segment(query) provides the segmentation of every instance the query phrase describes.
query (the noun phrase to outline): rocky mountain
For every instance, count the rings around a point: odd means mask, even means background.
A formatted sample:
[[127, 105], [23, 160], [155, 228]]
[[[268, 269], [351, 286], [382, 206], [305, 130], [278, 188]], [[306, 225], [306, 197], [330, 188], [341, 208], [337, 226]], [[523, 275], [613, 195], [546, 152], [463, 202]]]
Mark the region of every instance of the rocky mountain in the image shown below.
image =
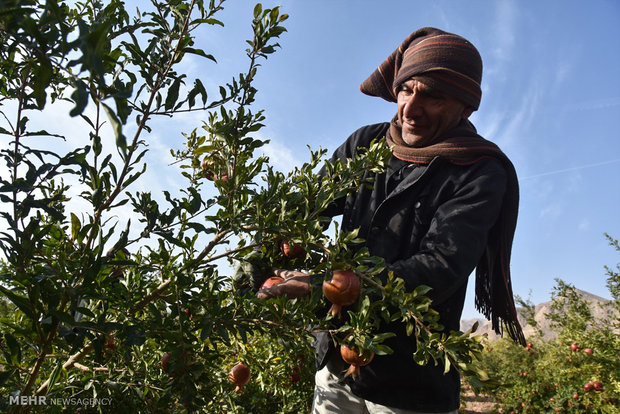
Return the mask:
[[[549, 340], [554, 339], [557, 335], [551, 330], [551, 322], [546, 316], [551, 310], [552, 301], [548, 301], [535, 306], [534, 313], [536, 322], [543, 333], [543, 338]], [[576, 289], [577, 294], [583, 299], [589, 302], [591, 307], [592, 313], [596, 319], [606, 317], [607, 311], [602, 305], [611, 301], [582, 290]], [[500, 337], [492, 329], [491, 322], [484, 319], [473, 318], [461, 320], [460, 330], [464, 332], [472, 327], [476, 321], [480, 324], [475, 334], [487, 334], [490, 340], [494, 340]], [[527, 324], [525, 318], [522, 314], [524, 308], [517, 308], [517, 312], [519, 316], [519, 321], [523, 329], [526, 338], [534, 334], [535, 330], [533, 326]]]

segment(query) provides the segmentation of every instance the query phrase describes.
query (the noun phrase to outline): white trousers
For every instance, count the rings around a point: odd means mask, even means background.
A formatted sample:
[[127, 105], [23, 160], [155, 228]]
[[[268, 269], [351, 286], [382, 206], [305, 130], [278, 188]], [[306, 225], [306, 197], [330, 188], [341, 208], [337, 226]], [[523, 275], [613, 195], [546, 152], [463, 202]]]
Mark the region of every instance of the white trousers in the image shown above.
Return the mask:
[[[312, 414], [430, 414], [422, 412], [388, 407], [370, 402], [354, 395], [349, 386], [343, 383], [339, 382], [339, 377], [333, 373], [325, 366], [315, 374], [315, 385]], [[441, 414], [458, 414], [457, 410]]]

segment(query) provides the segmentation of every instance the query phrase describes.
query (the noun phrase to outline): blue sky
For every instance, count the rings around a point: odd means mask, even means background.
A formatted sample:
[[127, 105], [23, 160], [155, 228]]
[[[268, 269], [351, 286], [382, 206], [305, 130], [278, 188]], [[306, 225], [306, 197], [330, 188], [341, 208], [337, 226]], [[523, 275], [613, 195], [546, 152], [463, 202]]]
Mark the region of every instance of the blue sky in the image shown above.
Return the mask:
[[[430, 25], [466, 37], [477, 46], [484, 60], [482, 107], [471, 118], [482, 135], [498, 144], [514, 162], [521, 184], [520, 214], [513, 250], [513, 292], [536, 303], [548, 300], [557, 277], [592, 293], [608, 298], [603, 265], [614, 266], [620, 261], [617, 253], [608, 245], [603, 233], [620, 238], [620, 179], [620, 133], [616, 125], [620, 119], [620, 55], [616, 52], [620, 39], [620, 3], [613, 1], [405, 1], [283, 0], [278, 3], [263, 2], [263, 7], [281, 6], [281, 11], [290, 15], [279, 51], [264, 63], [256, 83], [259, 93], [255, 107], [265, 109], [267, 120], [259, 135], [272, 141], [265, 151], [276, 166], [286, 171], [309, 158], [306, 146], [334, 150], [349, 134], [362, 125], [390, 120], [396, 105], [359, 93], [359, 84], [415, 29]], [[244, 70], [243, 42], [250, 34], [251, 2], [230, 2], [220, 17], [227, 26], [209, 33], [199, 43], [217, 57], [219, 64], [201, 66], [201, 72], [214, 81], [230, 79], [230, 73]], [[463, 317], [477, 317], [473, 304], [472, 280]]]
[[[258, 132], [260, 138], [272, 140], [265, 150], [274, 165], [285, 172], [309, 159], [308, 147], [333, 150], [352, 132], [362, 125], [391, 120], [396, 105], [359, 93], [359, 84], [413, 31], [424, 26], [433, 26], [464, 36], [477, 46], [484, 60], [483, 96], [480, 108], [471, 118], [481, 135], [497, 143], [514, 162], [521, 184], [520, 215], [512, 254], [513, 292], [536, 303], [548, 300], [557, 277], [595, 294], [609, 298], [605, 283], [605, 265], [614, 267], [620, 260], [603, 235], [604, 231], [620, 239], [620, 179], [620, 133], [616, 125], [620, 119], [620, 56], [617, 51], [620, 40], [620, 3], [615, 0], [572, 1], [562, 0], [530, 1], [501, 0], [493, 1], [455, 1], [283, 0], [263, 3], [264, 8], [281, 5], [281, 12], [291, 15], [279, 44], [283, 47], [263, 62], [255, 85], [259, 91], [254, 110], [265, 109], [266, 127]], [[216, 56], [218, 64], [191, 58], [178, 69], [188, 73], [188, 78], [201, 77], [211, 96], [218, 96], [216, 86], [246, 69], [245, 40], [251, 36], [250, 22], [254, 1], [227, 0], [224, 11], [217, 16], [226, 27], [214, 26], [198, 33], [197, 46]], [[182, 133], [201, 126], [206, 114], [192, 114], [173, 119], [155, 119], [152, 133], [144, 137], [149, 145], [147, 175], [131, 187], [132, 192], [148, 190], [161, 196], [161, 191], [179, 188], [184, 184], [168, 150], [183, 147]], [[67, 145], [85, 142], [73, 119], [54, 116], [53, 129], [45, 118], [44, 128], [67, 132]], [[463, 317], [475, 317], [472, 279]], [[129, 209], [117, 215], [120, 220], [132, 217]], [[85, 207], [75, 196], [76, 208]], [[61, 106], [56, 114], [68, 112]]]

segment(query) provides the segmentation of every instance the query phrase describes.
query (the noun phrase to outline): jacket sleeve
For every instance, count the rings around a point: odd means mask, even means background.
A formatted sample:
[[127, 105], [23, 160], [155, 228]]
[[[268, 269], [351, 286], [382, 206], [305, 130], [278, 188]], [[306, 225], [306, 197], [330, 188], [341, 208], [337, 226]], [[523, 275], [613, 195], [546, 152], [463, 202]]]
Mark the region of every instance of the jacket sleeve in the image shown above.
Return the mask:
[[434, 289], [429, 293], [435, 304], [439, 304], [449, 298], [466, 283], [468, 277], [482, 256], [486, 247], [488, 234], [498, 218], [507, 184], [506, 172], [495, 162], [486, 162], [484, 166], [476, 168], [454, 192], [452, 196], [440, 203], [432, 215], [428, 230], [421, 238], [418, 250], [411, 257], [393, 262], [387, 269], [394, 271], [395, 276], [403, 278], [410, 289], [424, 284]]

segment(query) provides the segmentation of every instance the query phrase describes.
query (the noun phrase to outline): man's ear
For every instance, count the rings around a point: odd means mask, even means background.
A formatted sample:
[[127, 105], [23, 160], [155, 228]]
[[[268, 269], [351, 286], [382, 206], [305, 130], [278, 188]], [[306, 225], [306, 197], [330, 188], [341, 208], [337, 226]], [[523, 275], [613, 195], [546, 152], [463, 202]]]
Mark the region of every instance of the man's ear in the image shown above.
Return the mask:
[[461, 115], [463, 119], [468, 119], [470, 115], [474, 112], [474, 109], [471, 107], [465, 107]]

